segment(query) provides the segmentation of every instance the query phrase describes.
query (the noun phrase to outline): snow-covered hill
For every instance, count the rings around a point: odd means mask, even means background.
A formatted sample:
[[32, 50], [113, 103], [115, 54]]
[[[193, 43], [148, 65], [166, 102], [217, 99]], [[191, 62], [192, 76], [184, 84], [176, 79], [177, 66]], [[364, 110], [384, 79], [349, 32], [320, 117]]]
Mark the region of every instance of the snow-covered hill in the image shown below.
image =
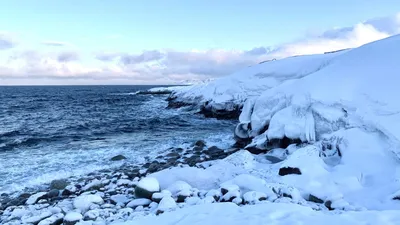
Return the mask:
[[[398, 35], [353, 49], [326, 54], [293, 57], [281, 60], [268, 62], [244, 69], [230, 76], [202, 85], [198, 85], [175, 92], [173, 101], [206, 104], [209, 109], [229, 111], [234, 106], [243, 106], [236, 132], [236, 138], [248, 144], [246, 147], [249, 151], [261, 154], [251, 160], [245, 159], [240, 163], [241, 170], [227, 166], [221, 162], [216, 162], [223, 170], [218, 172], [212, 171], [209, 176], [218, 176], [209, 184], [215, 184], [215, 180], [224, 182], [241, 174], [250, 174], [265, 181], [270, 185], [278, 184], [292, 188], [299, 192], [300, 199], [311, 200], [306, 196], [315, 196], [329, 208], [341, 211], [341, 216], [310, 210], [311, 206], [294, 200], [294, 196], [287, 202], [299, 204], [304, 206], [268, 205], [243, 206], [243, 211], [228, 204], [224, 210], [231, 213], [219, 221], [232, 221], [226, 218], [235, 218], [234, 221], [244, 221], [257, 225], [262, 219], [252, 212], [277, 210], [283, 213], [270, 221], [291, 224], [286, 217], [306, 221], [316, 218], [327, 221], [341, 221], [345, 224], [371, 224], [394, 223], [393, 215], [400, 210], [399, 196], [400, 142], [400, 87], [400, 36]], [[171, 215], [163, 215], [163, 220], [174, 221], [178, 214], [183, 216], [180, 220], [193, 223], [198, 219], [207, 224], [218, 224], [213, 220], [218, 217], [214, 212], [220, 206], [208, 207], [200, 206], [186, 209]], [[179, 178], [190, 183], [190, 176], [183, 171]], [[197, 218], [198, 211], [203, 215], [208, 215], [212, 219]], [[139, 224], [153, 223], [153, 219], [148, 218]], [[243, 169], [241, 166], [246, 165], [255, 160], [257, 163]], [[387, 215], [388, 221], [381, 220], [383, 215]], [[346, 213], [342, 211], [364, 211]]]

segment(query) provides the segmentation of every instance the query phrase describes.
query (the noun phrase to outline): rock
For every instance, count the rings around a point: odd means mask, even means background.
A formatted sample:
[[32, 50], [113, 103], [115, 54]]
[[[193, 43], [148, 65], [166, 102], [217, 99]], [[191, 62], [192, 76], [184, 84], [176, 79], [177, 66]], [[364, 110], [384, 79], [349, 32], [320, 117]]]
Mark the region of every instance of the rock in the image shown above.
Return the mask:
[[115, 195], [114, 195], [110, 197], [110, 199], [111, 203], [116, 205], [123, 206], [128, 202], [129, 202], [129, 198], [125, 195], [119, 194]]
[[40, 192], [38, 193], [37, 193], [33, 195], [32, 195], [27, 199], [26, 204], [31, 205], [35, 204], [37, 202], [45, 196], [46, 196], [47, 193], [45, 192]]
[[250, 152], [250, 153], [258, 155], [258, 154], [262, 154], [267, 152], [267, 150], [258, 148], [255, 146], [249, 146], [244, 149]]
[[[213, 189], [211, 190], [208, 192], [207, 191], [206, 197], [213, 197], [215, 200], [216, 201], [218, 202], [220, 199], [222, 195], [220, 194], [222, 194], [220, 190]], [[225, 194], [229, 191], [225, 190], [225, 192], [224, 190]]]
[[54, 189], [61, 190], [65, 189], [69, 184], [69, 182], [67, 180], [63, 179], [59, 179], [57, 180], [53, 180], [50, 184], [50, 189]]
[[178, 207], [175, 201], [172, 197], [166, 196], [160, 201], [160, 202], [158, 206], [156, 214], [158, 215], [162, 213], [170, 211]]
[[97, 219], [100, 215], [99, 211], [97, 210], [91, 210], [87, 211], [84, 215], [83, 221], [84, 220], [86, 221], [91, 220], [96, 220], [96, 217]]
[[138, 184], [135, 188], [135, 194], [136, 198], [144, 198], [151, 199], [153, 194], [157, 192], [160, 192], [160, 187], [159, 183], [157, 179], [152, 177], [145, 177], [140, 180]]
[[280, 168], [279, 173], [280, 176], [283, 176], [293, 174], [301, 175], [302, 174], [299, 168], [287, 167], [282, 167], [284, 168]]
[[65, 215], [61, 213], [57, 213], [39, 222], [38, 225], [61, 225], [63, 221], [64, 216]]
[[321, 199], [311, 194], [310, 193], [308, 200], [309, 201], [321, 204], [324, 203], [324, 200]]
[[239, 197], [237, 197], [233, 199], [232, 202], [238, 205], [242, 204], [243, 203], [243, 199]]
[[104, 203], [103, 199], [98, 195], [83, 195], [76, 197], [73, 202], [73, 206], [77, 209], [78, 209], [82, 212], [84, 212], [88, 211], [93, 204], [100, 204]]
[[271, 162], [273, 164], [278, 163], [283, 161], [283, 159], [277, 157], [272, 155], [267, 155], [265, 156], [267, 160]]
[[180, 156], [180, 154], [176, 152], [170, 152], [172, 153], [168, 153], [166, 156], [166, 157], [171, 158], [179, 158]]
[[40, 221], [50, 217], [52, 214], [52, 213], [48, 211], [44, 211], [42, 212], [38, 215], [33, 216], [28, 218], [23, 218], [22, 221], [24, 224], [29, 223], [27, 224], [32, 224], [37, 225]]
[[180, 203], [185, 202], [185, 199], [191, 196], [192, 196], [192, 194], [190, 190], [188, 188], [187, 190], [183, 190], [176, 194], [177, 198], [177, 202]]
[[96, 179], [94, 180], [93, 180], [89, 183], [85, 185], [82, 189], [84, 191], [88, 191], [99, 190], [99, 189], [104, 187], [105, 185], [100, 181], [102, 180]]
[[201, 150], [204, 149], [204, 148], [206, 145], [205, 141], [201, 140], [199, 140], [195, 142], [194, 145], [195, 146], [202, 148], [201, 149]]
[[152, 200], [157, 203], [159, 203], [162, 199], [162, 198], [166, 196], [170, 196], [171, 198], [172, 194], [169, 190], [164, 190], [159, 193], [154, 193], [152, 196]]
[[59, 195], [59, 190], [58, 189], [54, 189], [50, 191], [46, 194], [46, 197], [51, 199], [52, 198], [60, 196]]
[[205, 153], [209, 155], [214, 156], [219, 154], [224, 153], [224, 150], [219, 148], [215, 146], [212, 146], [206, 150]]
[[267, 200], [267, 195], [265, 193], [261, 192], [253, 191], [248, 191], [250, 192], [246, 192], [243, 196], [244, 202], [246, 204], [255, 204], [261, 201], [263, 201]]
[[221, 191], [222, 195], [224, 195], [228, 193], [229, 192], [239, 191], [240, 189], [241, 188], [237, 185], [233, 184], [222, 184], [221, 187]]
[[125, 156], [121, 155], [118, 155], [113, 157], [109, 160], [114, 161], [119, 161], [127, 159]]
[[132, 208], [134, 208], [138, 206], [148, 206], [153, 202], [149, 199], [143, 198], [138, 198], [140, 199], [135, 199], [129, 202], [126, 206]]
[[184, 191], [189, 191], [192, 187], [187, 182], [183, 181], [177, 181], [173, 183], [166, 189], [171, 192], [173, 196], [176, 196], [179, 192]]
[[222, 196], [221, 201], [222, 202], [231, 202], [236, 198], [241, 198], [241, 194], [240, 189], [238, 190], [233, 190], [228, 192], [224, 195]]
[[332, 201], [329, 200], [324, 203], [324, 204], [329, 210], [333, 210], [332, 205]]
[[156, 161], [156, 162], [151, 163], [148, 168], [147, 171], [147, 173], [152, 173], [162, 170], [162, 168], [160, 164]]
[[83, 219], [83, 217], [80, 213], [74, 212], [68, 212], [65, 216], [63, 222], [64, 225], [74, 225], [79, 222], [79, 221]]

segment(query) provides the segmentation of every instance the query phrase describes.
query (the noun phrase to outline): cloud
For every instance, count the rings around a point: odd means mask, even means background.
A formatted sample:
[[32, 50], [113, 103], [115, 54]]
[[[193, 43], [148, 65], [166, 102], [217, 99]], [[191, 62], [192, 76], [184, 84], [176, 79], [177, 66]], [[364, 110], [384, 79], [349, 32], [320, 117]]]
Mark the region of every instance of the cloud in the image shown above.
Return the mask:
[[0, 33], [0, 50], [4, 50], [13, 48], [17, 45], [15, 40], [12, 38], [10, 34], [6, 33]]
[[120, 56], [120, 62], [125, 65], [137, 64], [142, 63], [154, 61], [159, 60], [162, 58], [163, 58], [163, 54], [160, 51], [156, 50], [153, 50], [149, 51], [145, 51], [141, 54], [137, 55], [133, 54], [128, 54]]
[[59, 47], [70, 46], [71, 44], [65, 42], [51, 41], [46, 41], [42, 42], [43, 45], [50, 46]]
[[103, 52], [99, 52], [101, 53], [96, 53], [94, 54], [96, 59], [102, 61], [107, 62], [112, 61], [121, 56], [123, 54], [119, 53]]
[[57, 60], [60, 62], [66, 62], [75, 61], [79, 59], [79, 56], [77, 52], [73, 52], [71, 51], [69, 52], [62, 52], [57, 55]]
[[246, 50], [230, 50], [216, 49], [184, 51], [179, 51], [172, 49], [164, 49], [146, 50], [141, 53], [119, 52], [98, 52], [92, 55], [92, 59], [96, 59], [94, 64], [88, 65], [80, 52], [71, 52], [62, 51], [50, 53], [46, 53], [35, 51], [27, 51], [11, 55], [6, 63], [0, 62], [0, 78], [15, 79], [68, 80], [72, 83], [74, 79], [78, 83], [94, 84], [100, 82], [113, 84], [117, 83], [124, 84], [130, 83], [143, 84], [164, 84], [179, 83], [184, 80], [202, 80], [215, 78], [228, 75], [244, 68], [269, 59], [287, 57], [297, 55], [322, 53], [341, 49], [352, 48], [396, 34], [400, 33], [400, 13], [394, 16], [371, 19], [349, 27], [335, 28], [311, 35], [305, 35], [300, 39], [274, 46], [259, 46]]

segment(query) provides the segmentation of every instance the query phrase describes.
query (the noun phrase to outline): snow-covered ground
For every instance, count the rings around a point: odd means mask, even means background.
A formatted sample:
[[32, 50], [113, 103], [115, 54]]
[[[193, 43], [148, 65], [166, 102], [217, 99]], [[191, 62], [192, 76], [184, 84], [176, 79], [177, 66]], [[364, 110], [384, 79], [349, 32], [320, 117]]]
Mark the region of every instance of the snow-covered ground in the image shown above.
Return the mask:
[[[224, 222], [228, 224], [268, 224], [272, 222], [279, 224], [292, 224], [296, 221], [309, 224], [339, 224], [396, 224], [399, 218], [400, 203], [392, 198], [397, 196], [400, 189], [399, 177], [400, 131], [400, 104], [398, 100], [400, 79], [400, 35], [367, 44], [358, 48], [326, 54], [293, 57], [281, 60], [266, 62], [243, 70], [224, 78], [206, 84], [196, 85], [181, 91], [176, 91], [174, 95], [181, 101], [191, 102], [195, 99], [199, 102], [206, 102], [220, 109], [231, 103], [244, 105], [240, 120], [240, 137], [253, 139], [251, 146], [261, 149], [270, 150], [268, 146], [272, 141], [287, 138], [291, 140], [299, 140], [304, 144], [298, 145], [290, 145], [285, 149], [279, 149], [257, 156], [255, 161], [248, 159], [233, 166], [211, 167], [203, 171], [196, 170], [184, 172], [192, 176], [185, 176], [177, 171], [171, 170], [158, 177], [161, 185], [176, 176], [195, 187], [208, 189], [234, 178], [239, 174], [249, 174], [267, 183], [257, 185], [256, 189], [268, 195], [272, 191], [265, 188], [277, 185], [293, 189], [298, 198], [293, 197], [282, 203], [268, 203], [252, 206], [237, 207], [230, 202], [218, 205], [189, 207], [157, 218], [153, 217], [138, 220], [136, 224], [219, 224]], [[335, 212], [319, 211], [308, 202], [310, 195], [317, 198]], [[272, 164], [268, 162], [267, 156], [280, 151], [281, 162]], [[283, 168], [290, 170], [289, 175], [280, 174]]]

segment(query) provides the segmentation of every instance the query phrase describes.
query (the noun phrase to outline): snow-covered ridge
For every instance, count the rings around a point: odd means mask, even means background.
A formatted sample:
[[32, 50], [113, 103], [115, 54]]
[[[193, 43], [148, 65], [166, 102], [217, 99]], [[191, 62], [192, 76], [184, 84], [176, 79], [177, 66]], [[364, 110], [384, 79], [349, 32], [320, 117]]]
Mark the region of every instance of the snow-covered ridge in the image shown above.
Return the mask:
[[264, 91], [277, 86], [286, 81], [301, 78], [320, 70], [330, 64], [334, 59], [347, 51], [348, 50], [327, 54], [296, 56], [278, 60], [270, 61], [249, 67], [235, 73], [229, 76], [206, 83], [175, 91], [171, 99], [176, 102], [191, 104], [203, 105], [207, 110], [213, 112], [218, 118], [218, 111], [225, 111], [232, 112], [241, 108], [245, 100], [251, 97], [258, 96]]

